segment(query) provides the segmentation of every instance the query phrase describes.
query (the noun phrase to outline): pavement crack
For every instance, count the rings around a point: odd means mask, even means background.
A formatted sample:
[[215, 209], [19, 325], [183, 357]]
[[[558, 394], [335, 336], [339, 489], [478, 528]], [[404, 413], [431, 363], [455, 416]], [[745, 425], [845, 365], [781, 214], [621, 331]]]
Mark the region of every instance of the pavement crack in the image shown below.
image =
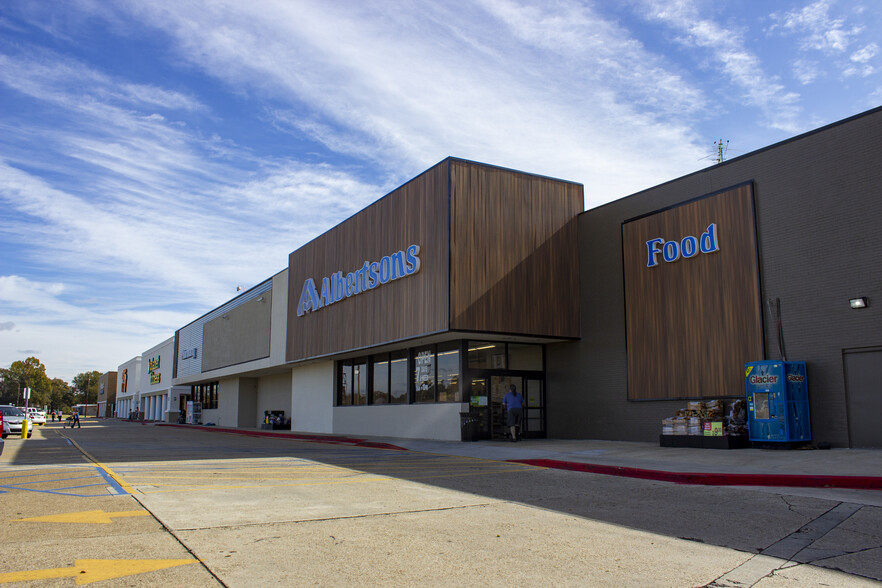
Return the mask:
[[350, 520], [377, 517], [385, 517], [401, 515], [451, 511], [491, 506], [497, 502], [487, 502], [455, 506], [439, 507], [423, 509], [413, 509], [394, 511], [337, 516], [290, 520], [276, 520], [225, 525], [214, 525], [206, 527], [191, 527], [176, 529], [180, 532], [207, 531], [222, 529], [233, 529], [284, 524], [299, 524], [343, 520]]
[[863, 508], [863, 505], [842, 502], [805, 524], [795, 531], [762, 550], [761, 554], [789, 561], [797, 561], [803, 563], [803, 558], [798, 558], [800, 554], [809, 549], [819, 540]]

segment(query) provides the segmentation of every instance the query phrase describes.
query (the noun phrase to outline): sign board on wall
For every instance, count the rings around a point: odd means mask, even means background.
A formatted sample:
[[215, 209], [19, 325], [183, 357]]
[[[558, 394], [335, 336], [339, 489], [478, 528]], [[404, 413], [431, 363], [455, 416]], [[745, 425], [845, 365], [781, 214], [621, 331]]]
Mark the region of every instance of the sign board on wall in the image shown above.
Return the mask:
[[161, 383], [161, 379], [160, 366], [161, 356], [158, 356], [149, 360], [149, 380], [151, 385], [157, 384]]
[[627, 351], [628, 357], [628, 399], [639, 400], [730, 396], [743, 394], [741, 366], [753, 357], [763, 357], [760, 289], [757, 256], [752, 184], [744, 184], [627, 221], [622, 226]]
[[420, 245], [412, 244], [402, 251], [383, 257], [378, 261], [365, 261], [361, 268], [344, 274], [341, 270], [321, 279], [321, 292], [316, 286], [315, 281], [311, 278], [305, 279], [297, 308], [297, 317], [330, 305], [349, 297], [357, 295], [393, 281], [415, 274], [420, 270], [421, 264], [419, 256]]

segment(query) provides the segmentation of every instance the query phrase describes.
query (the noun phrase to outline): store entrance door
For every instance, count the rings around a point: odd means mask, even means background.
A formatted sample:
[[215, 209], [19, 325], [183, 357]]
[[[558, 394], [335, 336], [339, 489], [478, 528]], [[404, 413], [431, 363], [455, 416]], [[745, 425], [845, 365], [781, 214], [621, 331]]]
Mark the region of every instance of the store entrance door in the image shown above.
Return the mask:
[[506, 417], [503, 405], [503, 397], [508, 393], [510, 386], [514, 385], [518, 393], [525, 397], [526, 401], [522, 426], [521, 436], [525, 438], [538, 438], [545, 437], [544, 414], [544, 388], [542, 380], [510, 374], [490, 377], [489, 411], [491, 439], [504, 439], [510, 435], [510, 429], [506, 424]]

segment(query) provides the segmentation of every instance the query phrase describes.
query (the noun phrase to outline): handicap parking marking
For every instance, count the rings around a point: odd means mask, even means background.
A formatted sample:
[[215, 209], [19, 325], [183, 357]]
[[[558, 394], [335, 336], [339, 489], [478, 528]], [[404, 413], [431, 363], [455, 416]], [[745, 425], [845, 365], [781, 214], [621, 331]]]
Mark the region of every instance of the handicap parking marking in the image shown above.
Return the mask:
[[100, 462], [82, 448], [75, 440], [66, 437], [67, 441], [71, 444], [99, 469], [99, 473], [110, 485], [116, 494], [132, 494], [135, 490], [129, 485], [111, 469], [107, 466]]
[[[101, 497], [111, 495], [125, 495], [130, 494], [102, 469], [97, 466], [76, 466], [70, 468], [62, 467], [18, 470], [0, 475], [0, 490], [5, 492], [18, 491], [69, 496], [81, 498]], [[76, 483], [89, 481], [93, 483]]]

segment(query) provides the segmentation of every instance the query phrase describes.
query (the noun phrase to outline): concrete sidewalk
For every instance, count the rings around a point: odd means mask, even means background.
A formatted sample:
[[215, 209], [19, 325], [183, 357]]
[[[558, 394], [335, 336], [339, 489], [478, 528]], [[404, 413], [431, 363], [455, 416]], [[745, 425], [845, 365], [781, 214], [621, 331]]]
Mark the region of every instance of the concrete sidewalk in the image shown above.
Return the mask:
[[882, 490], [882, 450], [868, 449], [793, 450], [753, 449], [723, 450], [663, 447], [650, 443], [591, 440], [528, 439], [515, 443], [500, 441], [461, 442], [377, 437], [355, 437], [254, 429], [234, 429], [188, 426], [202, 430], [260, 436], [285, 437], [308, 441], [394, 449], [504, 461], [513, 461], [554, 468], [690, 484], [819, 488], [839, 488], [857, 490]]

